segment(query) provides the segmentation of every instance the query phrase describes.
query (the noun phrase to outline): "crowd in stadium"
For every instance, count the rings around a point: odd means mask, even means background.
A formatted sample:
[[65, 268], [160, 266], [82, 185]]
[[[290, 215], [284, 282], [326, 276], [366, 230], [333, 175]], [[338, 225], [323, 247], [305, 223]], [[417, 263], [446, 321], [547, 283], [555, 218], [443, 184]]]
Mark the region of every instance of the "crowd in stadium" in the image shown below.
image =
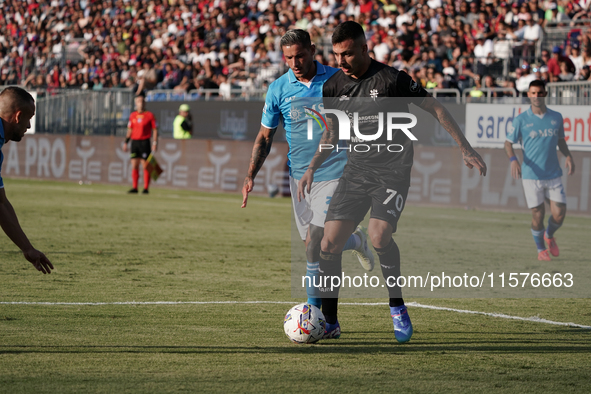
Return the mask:
[[540, 40], [548, 24], [569, 26], [576, 20], [591, 19], [590, 0], [501, 1], [497, 0], [362, 0], [358, 1], [342, 0], [102, 0], [0, 0], [2, 11], [0, 15], [0, 85], [23, 84], [32, 90], [130, 88], [138, 91], [149, 89], [173, 89], [184, 92], [200, 88], [227, 90], [231, 87], [263, 87], [285, 70], [279, 40], [286, 30], [296, 28], [308, 30], [317, 46], [317, 60], [336, 67], [330, 51], [330, 33], [339, 22], [352, 19], [365, 26], [371, 57], [405, 71], [427, 88], [475, 88], [502, 85], [524, 91], [532, 79], [539, 78], [549, 82], [590, 80], [591, 52], [591, 26], [574, 29], [558, 46], [540, 47]]

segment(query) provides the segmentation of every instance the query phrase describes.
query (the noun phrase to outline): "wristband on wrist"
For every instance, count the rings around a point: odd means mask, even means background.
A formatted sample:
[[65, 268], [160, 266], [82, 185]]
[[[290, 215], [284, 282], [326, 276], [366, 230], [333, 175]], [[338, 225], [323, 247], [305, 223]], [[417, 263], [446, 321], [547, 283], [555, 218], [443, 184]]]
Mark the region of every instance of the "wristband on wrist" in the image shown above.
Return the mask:
[[125, 140], [125, 144], [129, 143], [130, 139], [130, 137], [127, 137]]
[[512, 156], [510, 159], [510, 162], [517, 161], [518, 160], [516, 156]]

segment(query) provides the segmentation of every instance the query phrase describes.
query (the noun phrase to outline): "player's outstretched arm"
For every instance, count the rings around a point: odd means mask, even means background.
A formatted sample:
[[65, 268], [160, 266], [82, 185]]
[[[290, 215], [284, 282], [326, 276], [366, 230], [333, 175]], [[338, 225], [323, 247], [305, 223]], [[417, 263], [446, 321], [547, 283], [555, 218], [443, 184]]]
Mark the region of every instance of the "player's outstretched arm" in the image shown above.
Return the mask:
[[324, 148], [320, 149], [320, 147], [329, 146], [336, 146], [338, 142], [338, 134], [333, 125], [332, 119], [329, 115], [327, 118], [327, 128], [323, 134], [319, 144], [319, 148], [315, 154], [308, 167], [308, 168], [298, 183], [298, 189], [297, 194], [298, 202], [305, 198], [305, 193], [310, 193], [315, 171], [320, 167], [321, 167], [325, 160], [329, 157], [333, 150], [333, 148], [328, 149]]
[[521, 166], [515, 154], [511, 141], [505, 141], [504, 146], [506, 152], [510, 160], [511, 172], [512, 177], [515, 179], [519, 179], [521, 176]]
[[564, 138], [562, 138], [558, 140], [558, 147], [560, 151], [566, 158], [566, 160], [565, 165], [568, 172], [568, 176], [574, 174], [575, 170], [575, 166], [574, 161], [571, 154], [566, 142]]
[[37, 270], [43, 272], [44, 274], [51, 273], [53, 266], [49, 260], [44, 254], [33, 247], [19, 224], [16, 214], [12, 206], [6, 196], [4, 188], [0, 188], [0, 225], [8, 237], [20, 248], [23, 253], [25, 258], [34, 265]]
[[480, 175], [486, 176], [487, 168], [485, 163], [481, 157], [471, 146], [465, 137], [457, 123], [447, 109], [437, 100], [429, 94], [423, 101], [420, 106], [423, 109], [431, 114], [454, 139], [462, 151], [464, 161], [466, 166], [471, 169], [475, 167], [479, 170]]
[[248, 172], [244, 182], [242, 193], [243, 197], [242, 208], [246, 208], [247, 204], [248, 195], [252, 190], [254, 186], [254, 179], [261, 168], [271, 149], [273, 138], [277, 128], [270, 129], [262, 126], [261, 127], [255, 141], [252, 152]]

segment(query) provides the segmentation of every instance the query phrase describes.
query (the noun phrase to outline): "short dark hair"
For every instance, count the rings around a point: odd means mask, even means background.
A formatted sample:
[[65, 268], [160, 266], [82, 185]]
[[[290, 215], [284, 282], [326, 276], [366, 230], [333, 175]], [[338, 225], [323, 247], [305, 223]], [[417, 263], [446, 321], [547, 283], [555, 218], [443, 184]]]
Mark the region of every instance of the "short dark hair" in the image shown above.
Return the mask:
[[545, 82], [541, 80], [537, 79], [535, 80], [533, 80], [529, 85], [528, 90], [532, 87], [541, 87], [545, 92]]
[[289, 30], [281, 37], [280, 44], [282, 48], [285, 46], [300, 45], [306, 49], [311, 47], [311, 39], [309, 33], [301, 29], [292, 29], [294, 30]]
[[338, 44], [350, 39], [354, 41], [361, 38], [365, 38], [365, 34], [363, 29], [361, 25], [356, 22], [352, 21], [347, 21], [338, 25], [335, 29], [332, 36], [332, 44]]
[[31, 94], [24, 89], [17, 86], [10, 86], [0, 91], [0, 96], [8, 95], [14, 100], [20, 104], [23, 104], [29, 102], [34, 104], [35, 101]]

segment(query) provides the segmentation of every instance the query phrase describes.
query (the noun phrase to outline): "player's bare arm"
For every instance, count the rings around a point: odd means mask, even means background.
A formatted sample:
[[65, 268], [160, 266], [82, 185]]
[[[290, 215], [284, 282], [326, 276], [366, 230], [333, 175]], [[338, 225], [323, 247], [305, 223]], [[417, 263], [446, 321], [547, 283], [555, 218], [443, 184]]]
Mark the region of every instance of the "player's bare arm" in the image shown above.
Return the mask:
[[158, 132], [157, 128], [154, 128], [153, 130], [153, 134], [152, 149], [154, 152], [157, 151], [158, 143]]
[[487, 166], [481, 157], [471, 146], [465, 137], [457, 123], [447, 109], [437, 100], [429, 94], [425, 98], [421, 104], [420, 107], [431, 114], [453, 138], [460, 148], [462, 152], [464, 161], [466, 166], [471, 169], [475, 167], [479, 170], [480, 175], [486, 176]]
[[277, 128], [270, 129], [263, 126], [262, 125], [255, 140], [252, 152], [248, 172], [245, 179], [242, 191], [243, 197], [243, 202], [241, 207], [245, 208], [247, 204], [248, 195], [252, 190], [254, 186], [254, 180], [257, 174], [262, 167], [271, 149], [273, 138]]
[[511, 142], [509, 141], [505, 141], [504, 146], [505, 150], [507, 154], [510, 159], [515, 158], [510, 161], [511, 170], [511, 174], [514, 179], [519, 179], [521, 176], [521, 166], [516, 156]]
[[126, 137], [125, 141], [122, 146], [124, 152], [127, 152], [128, 148], [128, 144], [131, 138], [132, 130], [133, 129], [129, 128], [127, 130]]
[[[306, 171], [300, 180], [298, 186], [298, 202], [305, 198], [305, 192], [310, 193], [311, 187], [314, 177], [314, 173], [324, 162], [330, 155], [334, 149], [323, 149], [322, 150], [318, 149], [311, 161]], [[336, 146], [338, 142], [338, 133], [331, 117], [327, 115], [327, 128], [323, 134], [319, 144], [319, 146]]]
[[6, 196], [4, 188], [0, 188], [0, 225], [6, 234], [23, 253], [25, 258], [34, 265], [37, 270], [45, 274], [51, 273], [51, 269], [55, 268], [44, 254], [33, 247], [21, 227], [15, 212], [12, 206]]
[[564, 138], [562, 138], [558, 140], [558, 147], [560, 151], [566, 158], [566, 160], [565, 165], [568, 172], [568, 176], [574, 174], [575, 170], [575, 166], [574, 161], [571, 154], [566, 142]]

